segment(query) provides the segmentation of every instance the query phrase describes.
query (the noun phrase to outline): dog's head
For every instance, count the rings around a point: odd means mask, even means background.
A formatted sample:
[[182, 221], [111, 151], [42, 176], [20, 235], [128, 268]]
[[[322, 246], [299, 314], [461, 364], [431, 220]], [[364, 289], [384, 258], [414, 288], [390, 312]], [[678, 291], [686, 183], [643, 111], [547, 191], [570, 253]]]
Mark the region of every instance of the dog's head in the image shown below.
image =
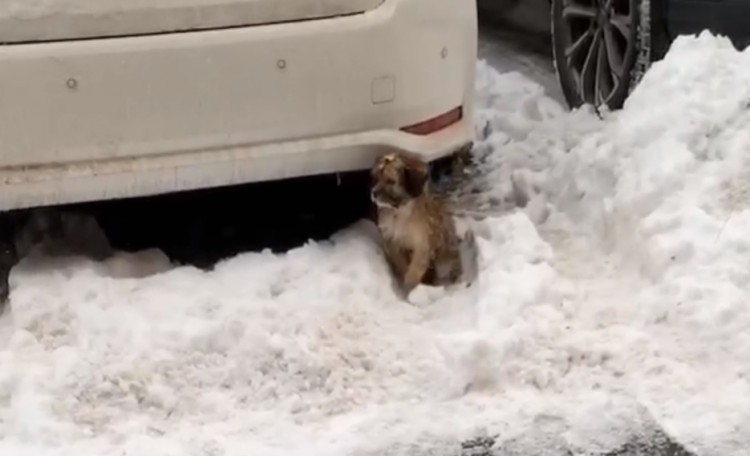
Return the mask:
[[427, 164], [419, 159], [395, 152], [383, 155], [376, 162], [371, 172], [372, 182], [371, 198], [374, 203], [381, 207], [397, 208], [403, 206], [424, 193], [429, 179], [429, 169]]

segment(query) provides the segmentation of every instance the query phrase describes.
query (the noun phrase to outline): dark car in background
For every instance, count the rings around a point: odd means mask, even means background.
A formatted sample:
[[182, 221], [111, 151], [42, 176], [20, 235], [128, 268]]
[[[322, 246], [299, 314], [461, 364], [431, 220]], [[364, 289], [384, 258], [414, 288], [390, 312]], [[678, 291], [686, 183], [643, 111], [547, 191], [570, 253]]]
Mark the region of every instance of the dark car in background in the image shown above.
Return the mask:
[[583, 104], [606, 105], [614, 109], [621, 107], [631, 89], [640, 79], [650, 64], [664, 56], [676, 36], [699, 33], [705, 30], [729, 37], [739, 50], [750, 45], [750, 0], [478, 0], [480, 14], [509, 15], [520, 9], [524, 9], [525, 17], [532, 15], [543, 18], [551, 35], [554, 60], [562, 90], [569, 105], [575, 107]]

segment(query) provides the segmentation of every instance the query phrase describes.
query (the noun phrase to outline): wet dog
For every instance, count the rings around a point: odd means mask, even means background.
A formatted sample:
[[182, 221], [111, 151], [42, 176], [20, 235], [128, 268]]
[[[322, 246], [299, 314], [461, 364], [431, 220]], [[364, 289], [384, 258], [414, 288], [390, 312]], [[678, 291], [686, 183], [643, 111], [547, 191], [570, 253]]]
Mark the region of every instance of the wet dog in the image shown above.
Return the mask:
[[473, 233], [468, 229], [463, 237], [458, 235], [455, 222], [446, 209], [444, 202], [434, 195], [430, 183], [429, 167], [424, 161], [404, 153], [392, 152], [379, 157], [371, 171], [372, 184], [370, 197], [377, 208], [377, 223], [381, 236], [384, 253], [405, 297], [418, 285], [443, 286], [455, 285], [463, 281], [470, 283], [476, 277], [477, 263], [477, 249]]

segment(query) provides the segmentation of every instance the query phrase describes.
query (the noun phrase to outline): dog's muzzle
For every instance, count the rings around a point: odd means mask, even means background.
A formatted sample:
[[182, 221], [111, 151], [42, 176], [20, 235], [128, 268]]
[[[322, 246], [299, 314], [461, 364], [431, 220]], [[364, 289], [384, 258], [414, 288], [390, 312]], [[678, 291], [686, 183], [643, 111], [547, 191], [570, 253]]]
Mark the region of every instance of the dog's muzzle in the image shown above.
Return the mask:
[[378, 208], [382, 208], [395, 209], [396, 205], [394, 203], [386, 201], [379, 197], [373, 189], [370, 194], [371, 200]]

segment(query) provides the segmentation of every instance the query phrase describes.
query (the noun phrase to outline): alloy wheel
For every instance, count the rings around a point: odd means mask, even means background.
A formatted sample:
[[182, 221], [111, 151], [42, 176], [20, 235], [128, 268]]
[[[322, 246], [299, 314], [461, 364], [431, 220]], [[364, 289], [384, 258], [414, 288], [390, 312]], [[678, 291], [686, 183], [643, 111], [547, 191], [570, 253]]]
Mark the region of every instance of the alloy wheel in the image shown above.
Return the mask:
[[635, 37], [633, 20], [636, 6], [636, 0], [562, 0], [559, 15], [561, 29], [555, 39], [562, 39], [562, 46], [564, 65], [569, 72], [576, 91], [582, 102], [599, 106], [617, 104], [627, 89], [635, 53]]

